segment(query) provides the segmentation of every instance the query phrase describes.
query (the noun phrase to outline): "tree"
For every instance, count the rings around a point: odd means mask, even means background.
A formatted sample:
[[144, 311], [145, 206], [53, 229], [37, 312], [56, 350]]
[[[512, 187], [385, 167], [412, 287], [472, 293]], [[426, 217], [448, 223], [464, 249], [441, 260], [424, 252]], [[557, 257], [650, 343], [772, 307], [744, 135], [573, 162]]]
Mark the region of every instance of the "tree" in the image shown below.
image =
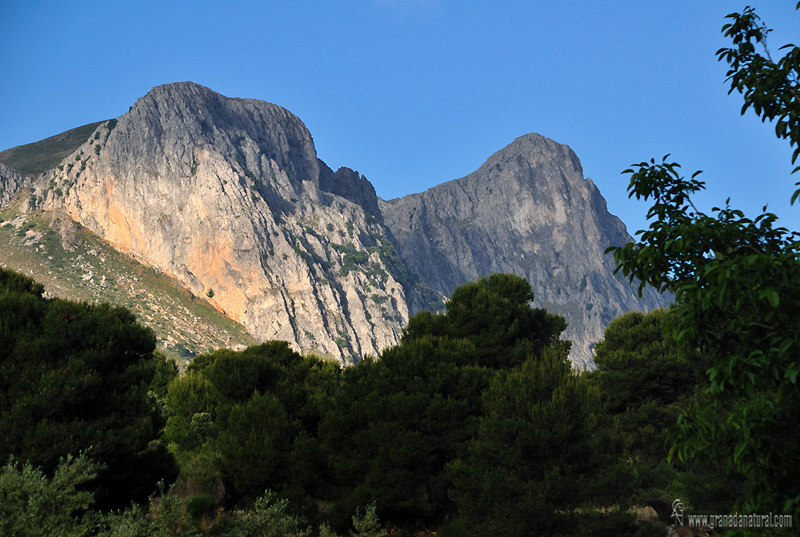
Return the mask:
[[668, 327], [668, 314], [666, 310], [654, 310], [648, 313], [629, 312], [612, 321], [604, 332], [604, 339], [595, 346], [597, 369], [588, 375], [590, 381], [598, 387], [609, 414], [616, 417], [620, 434], [624, 435], [626, 447], [624, 457], [636, 464], [656, 465], [666, 459], [669, 451], [665, 449], [666, 429], [675, 422], [679, 404], [684, 403], [692, 396], [698, 383], [696, 369], [701, 369], [686, 357], [672, 337]]
[[668, 430], [682, 410], [690, 414], [703, 405], [706, 397], [701, 391], [707, 384], [704, 374], [706, 367], [697, 352], [689, 353], [675, 341], [668, 310], [654, 310], [648, 313], [630, 312], [617, 318], [605, 329], [604, 339], [595, 346], [597, 369], [586, 376], [598, 388], [605, 407], [604, 412], [613, 419], [608, 433], [620, 440], [618, 465], [612, 469], [620, 479], [627, 474], [630, 480], [618, 479], [616, 488], [622, 493], [620, 500], [646, 504], [656, 509], [666, 522], [671, 512], [671, 504], [677, 495], [689, 506], [700, 508], [694, 512], [717, 513], [729, 512], [742, 489], [740, 475], [726, 475], [725, 467], [717, 461], [707, 461], [703, 464], [668, 464]]
[[[705, 186], [696, 173], [689, 179], [679, 176], [679, 165], [664, 158], [661, 162], [643, 162], [626, 171], [631, 175], [629, 195], [653, 201], [647, 217], [653, 221], [641, 235], [639, 243], [611, 249], [622, 274], [676, 295], [673, 311], [677, 338], [688, 350], [697, 350], [707, 364], [709, 402], [697, 413], [683, 413], [678, 419], [672, 452], [682, 460], [720, 460], [747, 477], [748, 491], [739, 508], [754, 513], [781, 512], [800, 517], [800, 431], [795, 424], [800, 407], [800, 388], [797, 383], [800, 361], [800, 235], [776, 226], [777, 216], [766, 211], [752, 220], [728, 205], [706, 214], [695, 207], [690, 197]], [[732, 89], [744, 94], [743, 114], [750, 107], [764, 120], [775, 120], [776, 135], [794, 146], [793, 164], [800, 153], [800, 47], [785, 46], [786, 54], [775, 63], [765, 46], [768, 31], [751, 8], [727, 16], [732, 21], [722, 29], [735, 46], [718, 50], [718, 58], [729, 63], [728, 79]]]
[[697, 372], [705, 370], [696, 356], [691, 360], [681, 351], [668, 330], [668, 312], [664, 310], [654, 310], [648, 313], [629, 312], [612, 321], [604, 331], [604, 339], [595, 346], [595, 362], [597, 369], [591, 376], [607, 399], [610, 413], [618, 414], [628, 409], [635, 410], [648, 403], [655, 403], [661, 406], [672, 405], [694, 393]]
[[592, 502], [593, 478], [604, 465], [605, 450], [601, 448], [598, 417], [600, 403], [598, 391], [572, 371], [563, 351], [548, 349], [540, 358], [527, 360], [516, 369], [499, 373], [483, 396], [485, 410], [476, 437], [468, 443], [468, 456], [449, 465], [455, 486], [452, 494], [467, 525], [478, 535], [560, 535], [573, 533], [582, 518], [575, 510]]
[[196, 357], [183, 376], [173, 380], [167, 388], [166, 403], [171, 414], [163, 435], [181, 463], [180, 490], [213, 494], [221, 503], [223, 496], [230, 503], [252, 500], [267, 487], [292, 500], [295, 507], [302, 507], [307, 499], [329, 480], [316, 436], [322, 411], [340, 373], [337, 363], [298, 355], [286, 342], [272, 341], [237, 351], [222, 349]]
[[343, 372], [341, 381], [323, 421], [320, 435], [332, 462], [336, 482], [342, 490], [336, 511], [340, 522], [356, 507], [375, 500], [379, 516], [401, 524], [412, 524], [423, 520], [439, 522], [457, 510], [448, 493], [453, 484], [446, 468], [448, 463], [465, 455], [466, 442], [476, 434], [479, 418], [484, 412], [481, 395], [498, 370], [513, 367], [529, 357], [537, 357], [552, 346], [564, 357], [568, 351], [568, 342], [559, 341], [559, 335], [566, 325], [562, 317], [532, 307], [533, 293], [529, 282], [519, 276], [496, 274], [458, 287], [454, 291], [443, 314], [420, 313], [411, 318], [399, 345], [383, 352], [379, 361], [368, 360]]
[[159, 367], [154, 356], [155, 338], [152, 331], [139, 324], [128, 310], [104, 304], [93, 305], [57, 299], [44, 299], [42, 286], [21, 275], [0, 268], [0, 431], [0, 457], [14, 456], [52, 474], [62, 457], [91, 449], [92, 458], [105, 467], [94, 481], [98, 505], [105, 508], [126, 506], [131, 500], [145, 501], [159, 479], [174, 477], [171, 457], [157, 441], [162, 418], [147, 396]]
[[445, 471], [446, 464], [457, 457], [465, 442], [474, 435], [482, 409], [480, 395], [487, 385], [492, 371], [472, 364], [475, 347], [467, 341], [428, 336], [386, 350], [378, 361], [366, 361], [344, 371], [340, 386], [332, 399], [321, 428], [321, 437], [331, 460], [336, 481], [344, 490], [336, 507], [337, 525], [345, 522], [354, 509], [374, 501], [381, 517], [400, 523], [437, 519], [456, 510], [447, 495], [451, 482]]
[[[201, 374], [194, 370], [188, 370], [184, 376], [173, 379], [167, 388], [166, 403], [172, 415], [167, 419], [162, 437], [167, 443], [175, 445], [180, 453], [194, 450], [200, 447], [208, 436], [215, 436], [216, 428], [213, 423], [219, 403], [219, 395], [213, 384]], [[207, 425], [201, 428], [201, 424]]]
[[411, 318], [403, 333], [402, 343], [427, 335], [442, 336], [458, 339], [466, 339], [475, 345], [477, 364], [495, 368], [511, 368], [520, 363], [530, 355], [539, 353], [546, 347], [557, 344], [568, 344], [559, 340], [560, 335], [567, 326], [563, 317], [549, 313], [544, 309], [530, 306], [535, 297], [530, 284], [525, 278], [509, 274], [494, 274], [457, 287], [446, 304], [446, 312], [441, 314], [423, 312]]
[[261, 394], [256, 391], [246, 402], [234, 404], [223, 411], [219, 425], [220, 431], [216, 445], [219, 451], [224, 472], [236, 495], [254, 498], [264, 489], [265, 484], [280, 485], [287, 482], [290, 475], [288, 464], [292, 444], [298, 428], [297, 423], [292, 423], [282, 404], [274, 394]]

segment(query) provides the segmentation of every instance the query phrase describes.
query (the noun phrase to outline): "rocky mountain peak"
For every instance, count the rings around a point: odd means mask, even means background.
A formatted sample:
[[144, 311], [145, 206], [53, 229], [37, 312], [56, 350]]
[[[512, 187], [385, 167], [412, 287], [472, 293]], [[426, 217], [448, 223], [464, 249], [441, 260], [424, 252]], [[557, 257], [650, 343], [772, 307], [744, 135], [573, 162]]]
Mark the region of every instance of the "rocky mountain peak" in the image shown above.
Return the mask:
[[196, 153], [209, 150], [231, 157], [243, 168], [253, 171], [261, 167], [261, 159], [266, 158], [284, 172], [290, 181], [317, 180], [319, 169], [312, 137], [303, 122], [284, 108], [267, 102], [250, 99], [228, 98], [192, 82], [181, 82], [156, 87], [135, 102], [130, 111], [119, 119], [113, 136], [123, 152], [135, 147], [142, 152], [140, 159], [156, 159], [169, 157], [189, 171], [201, 157]]
[[408, 314], [403, 284], [398, 282], [387, 231], [379, 221], [374, 190], [362, 176], [345, 168], [335, 173], [317, 159], [312, 139], [303, 122], [280, 106], [256, 100], [228, 98], [191, 82], [155, 87], [120, 118], [104, 123], [52, 173], [51, 189], [41, 191], [45, 209], [64, 209], [69, 216], [121, 250], [174, 277], [230, 317], [242, 323], [256, 338], [288, 340], [299, 350], [320, 352], [339, 359], [375, 353], [396, 342]]
[[[613, 261], [603, 253], [606, 247], [629, 241], [624, 225], [606, 210], [605, 202], [592, 181], [584, 177], [578, 156], [567, 146], [534, 133], [521, 136], [493, 155], [475, 172], [420, 193], [388, 201], [379, 199], [369, 181], [350, 167], [334, 171], [317, 158], [312, 137], [302, 121], [282, 107], [258, 100], [229, 98], [197, 84], [184, 82], [154, 87], [119, 118], [91, 125], [89, 137], [55, 167], [34, 179], [27, 209], [53, 211], [78, 223], [123, 252], [179, 281], [194, 297], [201, 297], [227, 316], [243, 324], [257, 340], [284, 339], [300, 351], [315, 351], [342, 360], [378, 352], [397, 342], [410, 313], [438, 306], [458, 285], [498, 271], [525, 276], [532, 284], [538, 304], [568, 317], [568, 337], [574, 340], [573, 362], [583, 366], [591, 364], [591, 348], [612, 318], [632, 309], [649, 309], [665, 302], [653, 293], [639, 300], [635, 288], [613, 274]], [[18, 190], [23, 179], [12, 170], [0, 169], [0, 182]]]
[[591, 365], [592, 343], [601, 340], [604, 328], [614, 317], [632, 309], [650, 309], [666, 303], [656, 292], [648, 292], [640, 301], [634, 288], [622, 279], [613, 276], [613, 260], [603, 253], [608, 246], [624, 244], [630, 239], [622, 222], [608, 213], [605, 202], [594, 184], [583, 176], [579, 159], [569, 147], [537, 134], [529, 134], [520, 137], [493, 155], [476, 171], [460, 179], [441, 184], [424, 192], [380, 203], [385, 223], [393, 231], [400, 257], [418, 280], [447, 297], [457, 285], [496, 272], [513, 273], [527, 278], [532, 284], [537, 304], [566, 316], [569, 325], [566, 336], [574, 341], [572, 361], [585, 366]]
[[528, 166], [537, 166], [551, 163], [559, 160], [568, 161], [572, 164], [574, 173], [582, 175], [583, 171], [579, 159], [569, 146], [557, 142], [537, 133], [530, 133], [518, 137], [504, 148], [491, 155], [479, 170], [485, 168], [502, 167], [502, 163], [508, 163], [516, 159], [526, 162]]

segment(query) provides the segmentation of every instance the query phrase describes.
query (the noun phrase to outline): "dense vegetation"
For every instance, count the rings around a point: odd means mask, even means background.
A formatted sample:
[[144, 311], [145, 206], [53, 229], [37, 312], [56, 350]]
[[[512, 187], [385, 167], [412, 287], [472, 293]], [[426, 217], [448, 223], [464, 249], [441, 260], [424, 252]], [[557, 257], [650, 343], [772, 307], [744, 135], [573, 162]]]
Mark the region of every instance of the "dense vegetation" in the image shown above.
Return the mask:
[[[653, 200], [653, 224], [638, 243], [613, 250], [622, 272], [676, 295], [672, 310], [627, 314], [613, 321], [596, 349], [597, 371], [579, 375], [568, 366], [564, 319], [532, 306], [533, 292], [527, 280], [500, 273], [457, 288], [441, 313], [421, 313], [411, 319], [400, 344], [343, 371], [335, 363], [295, 353], [285, 342], [270, 342], [238, 352], [222, 349], [197, 357], [182, 376], [154, 350], [153, 336], [124, 309], [44, 298], [41, 284], [0, 268], [0, 455], [8, 462], [0, 471], [0, 535], [337, 535], [375, 536], [437, 529], [441, 535], [665, 535], [678, 498], [688, 512], [800, 515], [798, 347], [799, 236], [774, 226], [776, 216], [766, 213], [751, 221], [730, 207], [705, 214], [693, 207], [689, 196], [704, 186], [699, 180], [679, 177], [676, 164], [649, 162], [631, 169], [631, 194]], [[731, 84], [763, 118], [777, 118], [776, 132], [800, 152], [800, 114], [797, 100], [800, 49], [792, 46], [778, 63], [754, 53], [767, 32], [749, 8], [724, 28], [737, 48], [720, 50], [719, 56], [731, 64]]]
[[11, 455], [48, 470], [54, 469], [62, 456], [86, 452], [103, 467], [93, 482], [96, 503], [104, 507], [122, 507], [133, 501], [145, 501], [159, 479], [174, 477], [173, 465], [164, 445], [158, 441], [162, 419], [148, 400], [148, 391], [155, 389], [165, 374], [173, 373], [163, 359], [154, 354], [155, 339], [150, 330], [138, 324], [133, 315], [124, 308], [44, 299], [42, 286], [23, 276], [4, 270], [0, 273], [0, 431], [0, 454]]
[[[665, 466], [664, 430], [677, 405], [692, 398], [695, 372], [662, 335], [666, 320], [663, 311], [616, 320], [598, 351], [599, 370], [591, 375], [576, 375], [567, 362], [569, 343], [559, 339], [564, 319], [530, 306], [533, 294], [526, 279], [500, 273], [457, 288], [443, 314], [422, 313], [412, 319], [399, 345], [344, 371], [335, 362], [299, 355], [283, 342], [269, 342], [237, 352], [224, 349], [196, 357], [182, 376], [154, 351], [153, 336], [124, 309], [42, 298], [42, 287], [24, 276], [4, 270], [0, 272], [2, 363], [2, 457], [11, 457], [0, 475], [0, 515], [10, 533], [25, 534], [63, 525], [78, 536], [89, 529], [108, 535], [179, 533], [186, 534], [245, 535], [247, 525], [282, 536], [311, 530], [325, 536], [354, 530], [360, 535], [380, 534], [386, 523], [407, 531], [441, 527], [452, 535], [575, 535], [608, 531], [632, 535], [642, 530], [627, 510], [632, 503], [669, 503], [668, 487], [691, 491], [683, 472]], [[634, 370], [647, 385], [633, 381]]]

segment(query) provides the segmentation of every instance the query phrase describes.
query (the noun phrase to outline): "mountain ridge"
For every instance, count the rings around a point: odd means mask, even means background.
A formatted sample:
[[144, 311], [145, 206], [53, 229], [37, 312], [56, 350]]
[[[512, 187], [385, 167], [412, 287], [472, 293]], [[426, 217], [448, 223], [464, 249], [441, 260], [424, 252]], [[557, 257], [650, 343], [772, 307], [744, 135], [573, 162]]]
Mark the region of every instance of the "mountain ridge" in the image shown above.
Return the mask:
[[[280, 106], [253, 99], [228, 98], [197, 84], [186, 82], [158, 86], [136, 101], [127, 114], [99, 124], [83, 144], [33, 182], [27, 210], [61, 211], [119, 249], [169, 275], [243, 325], [258, 339], [286, 339], [303, 352], [313, 350], [342, 359], [377, 353], [396, 342], [409, 315], [437, 303], [457, 285], [494, 271], [514, 272], [530, 279], [540, 304], [567, 316], [576, 343], [572, 361], [581, 366], [591, 365], [591, 345], [610, 318], [630, 309], [647, 309], [664, 303], [653, 295], [639, 301], [634, 288], [609, 275], [613, 268], [601, 252], [608, 246], [630, 240], [622, 222], [607, 212], [605, 201], [590, 179], [584, 179], [578, 157], [568, 147], [536, 134], [523, 135], [493, 155], [474, 173], [419, 193], [387, 201], [380, 199], [367, 179], [347, 167], [333, 171], [317, 157], [312, 136], [301, 120]], [[585, 304], [603, 300], [603, 293], [612, 297], [611, 303], [585, 313]], [[550, 284], [561, 271], [564, 285]], [[585, 282], [582, 290], [576, 275], [582, 271]], [[588, 246], [587, 239], [609, 244]]]
[[[449, 295], [457, 285], [494, 272], [513, 273], [527, 278], [533, 286], [537, 304], [564, 314], [570, 324], [564, 336], [577, 340], [573, 360], [588, 366], [591, 358], [591, 344], [587, 345], [587, 333], [593, 341], [600, 341], [605, 325], [634, 303], [630, 299], [630, 284], [618, 277], [609, 277], [614, 271], [613, 259], [605, 255], [605, 247], [623, 244], [631, 240], [622, 222], [608, 212], [605, 201], [591, 179], [584, 179], [579, 159], [569, 147], [535, 133], [521, 136], [489, 157], [476, 171], [464, 177], [435, 186], [425, 191], [382, 203], [381, 207], [387, 226], [395, 232], [400, 256], [409, 267], [419, 267], [418, 278], [436, 292]], [[649, 288], [638, 302], [640, 309], [650, 309], [663, 304], [660, 296]], [[563, 309], [568, 304], [585, 308]], [[437, 259], [436, 263], [425, 263], [423, 259]]]
[[[303, 351], [313, 349], [340, 359], [376, 352], [399, 339], [400, 323], [377, 322], [384, 317], [402, 321], [408, 318], [402, 286], [387, 273], [379, 255], [368, 261], [369, 270], [350, 270], [346, 257], [378, 245], [374, 236], [385, 235], [377, 222], [369, 223], [363, 207], [320, 188], [321, 176], [328, 174], [318, 161], [311, 137], [301, 120], [283, 108], [262, 101], [226, 98], [192, 82], [155, 87], [114, 123], [103, 123], [85, 144], [66, 159], [67, 167], [54, 173], [53, 189], [41, 192], [44, 210], [63, 208], [71, 217], [120, 249], [178, 279], [195, 295], [203, 296], [259, 339], [285, 339]], [[363, 300], [358, 291], [368, 285], [379, 302]], [[337, 177], [358, 181], [344, 170]], [[359, 254], [359, 268], [368, 263]], [[360, 231], [354, 236], [347, 223]]]

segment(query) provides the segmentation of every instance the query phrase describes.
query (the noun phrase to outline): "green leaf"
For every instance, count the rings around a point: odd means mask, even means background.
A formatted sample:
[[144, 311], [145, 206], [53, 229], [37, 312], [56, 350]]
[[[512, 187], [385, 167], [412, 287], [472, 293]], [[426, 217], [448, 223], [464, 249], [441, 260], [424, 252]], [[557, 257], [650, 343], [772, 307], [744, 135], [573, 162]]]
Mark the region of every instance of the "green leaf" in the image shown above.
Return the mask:
[[769, 302], [772, 308], [776, 308], [779, 306], [780, 300], [778, 293], [773, 289], [767, 289], [766, 294]]
[[797, 367], [797, 364], [792, 364], [792, 366], [785, 374], [785, 378], [787, 378], [792, 384], [796, 384], [797, 377], [800, 372], [800, 368]]

